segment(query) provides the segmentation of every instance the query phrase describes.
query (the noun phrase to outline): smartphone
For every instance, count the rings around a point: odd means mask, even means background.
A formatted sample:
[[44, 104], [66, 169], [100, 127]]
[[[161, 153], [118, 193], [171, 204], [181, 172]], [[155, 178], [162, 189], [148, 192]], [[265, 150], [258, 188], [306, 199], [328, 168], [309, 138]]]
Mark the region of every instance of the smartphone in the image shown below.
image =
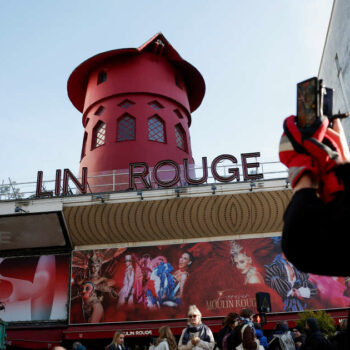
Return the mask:
[[333, 117], [333, 91], [335, 91], [331, 88], [326, 88], [328, 87], [324, 88], [324, 92], [322, 96], [323, 99], [322, 108], [323, 115], [327, 116], [330, 119], [334, 118]]
[[316, 78], [318, 77], [314, 77], [297, 84], [297, 122], [298, 126], [302, 128], [311, 126], [316, 120], [319, 116], [320, 90], [320, 81]]

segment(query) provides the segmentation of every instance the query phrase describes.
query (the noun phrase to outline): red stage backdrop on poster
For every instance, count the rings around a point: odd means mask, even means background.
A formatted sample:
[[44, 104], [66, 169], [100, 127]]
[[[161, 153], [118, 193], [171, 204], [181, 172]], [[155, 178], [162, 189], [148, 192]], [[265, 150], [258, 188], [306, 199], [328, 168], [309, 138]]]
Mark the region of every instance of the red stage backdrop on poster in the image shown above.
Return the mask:
[[45, 256], [28, 257], [0, 258], [0, 301], [4, 306], [6, 310], [0, 311], [0, 316], [4, 321], [9, 322], [42, 321], [67, 320], [68, 314], [67, 307], [69, 282], [69, 255], [43, 255]]
[[348, 307], [350, 302], [350, 287], [347, 279], [311, 275], [300, 272], [284, 258], [280, 246], [280, 237], [262, 238], [181, 244], [128, 248], [120, 248], [101, 250], [75, 251], [73, 255], [72, 268], [72, 292], [70, 320], [74, 324], [83, 323], [119, 322], [184, 318], [189, 304], [196, 304], [204, 316], [225, 316], [228, 312], [237, 311], [243, 308], [250, 308], [256, 311], [256, 292], [270, 292], [273, 312], [301, 311], [307, 309], [323, 309]]

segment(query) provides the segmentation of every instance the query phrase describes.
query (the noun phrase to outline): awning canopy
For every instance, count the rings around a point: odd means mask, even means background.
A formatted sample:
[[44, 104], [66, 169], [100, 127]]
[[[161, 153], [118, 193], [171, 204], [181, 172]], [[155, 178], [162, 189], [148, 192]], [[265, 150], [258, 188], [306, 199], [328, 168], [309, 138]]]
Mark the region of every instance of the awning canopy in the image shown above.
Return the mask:
[[[127, 337], [145, 337], [149, 336], [156, 337], [159, 335], [158, 331], [160, 327], [166, 325], [170, 327], [174, 335], [179, 336], [186, 325], [186, 320], [165, 320], [153, 322], [144, 322], [130, 323], [81, 325], [52, 328], [27, 328], [7, 329], [6, 345], [27, 349], [50, 349], [63, 343], [68, 342], [99, 339], [112, 339], [115, 331], [119, 330], [123, 330]], [[284, 320], [288, 321], [290, 328], [294, 327], [299, 317], [299, 313], [284, 313], [268, 314], [266, 319], [267, 323], [263, 326], [263, 330], [272, 330], [278, 321]], [[204, 318], [202, 322], [209, 326], [213, 333], [217, 333], [222, 327], [223, 317], [215, 318]], [[340, 319], [348, 317], [349, 309], [335, 309], [326, 311], [338, 324]]]
[[55, 346], [59, 346], [62, 342], [63, 336], [62, 337], [63, 328], [47, 328], [25, 329], [6, 329], [6, 345], [20, 348], [35, 349], [51, 349]]
[[[135, 323], [131, 324], [130, 323], [101, 325], [91, 325], [69, 326], [63, 333], [64, 340], [102, 339], [113, 338], [115, 331], [119, 330], [123, 330], [123, 331], [127, 337], [145, 337], [150, 336], [155, 337], [159, 335], [158, 331], [160, 327], [166, 325], [170, 327], [174, 335], [181, 335], [182, 330], [186, 327], [186, 320], [163, 320], [165, 321]], [[204, 319], [205, 324], [209, 326], [214, 333], [219, 331], [222, 326], [222, 318], [217, 318], [213, 319]]]

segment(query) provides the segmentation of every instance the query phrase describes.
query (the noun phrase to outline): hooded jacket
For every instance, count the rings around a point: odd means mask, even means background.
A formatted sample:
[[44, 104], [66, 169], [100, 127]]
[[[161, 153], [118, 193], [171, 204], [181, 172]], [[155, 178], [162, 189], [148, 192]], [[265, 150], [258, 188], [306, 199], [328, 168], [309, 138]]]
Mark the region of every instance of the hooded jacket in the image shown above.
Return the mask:
[[303, 350], [329, 350], [330, 348], [329, 343], [324, 336], [320, 330], [316, 319], [314, 318], [307, 318], [306, 322], [310, 328], [305, 331], [307, 332], [307, 336], [305, 342], [301, 348]]

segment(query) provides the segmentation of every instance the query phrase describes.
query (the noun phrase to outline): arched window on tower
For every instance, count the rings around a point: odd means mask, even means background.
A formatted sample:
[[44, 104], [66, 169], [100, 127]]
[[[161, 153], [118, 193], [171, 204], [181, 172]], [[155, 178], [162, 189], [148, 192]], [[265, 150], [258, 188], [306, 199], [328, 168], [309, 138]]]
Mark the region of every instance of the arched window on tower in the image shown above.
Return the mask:
[[175, 127], [175, 129], [176, 143], [177, 147], [186, 152], [188, 152], [187, 149], [186, 134], [181, 124], [177, 124]]
[[100, 105], [97, 110], [96, 110], [94, 114], [98, 116], [101, 116], [105, 109], [105, 107], [101, 105]]
[[94, 129], [93, 136], [93, 147], [91, 148], [97, 148], [105, 144], [106, 128], [106, 124], [101, 121], [99, 121], [96, 125]]
[[81, 156], [81, 160], [86, 154], [86, 146], [88, 134], [86, 131], [84, 134], [82, 149]]
[[165, 143], [166, 141], [165, 129], [165, 125], [163, 121], [159, 116], [155, 115], [148, 119], [148, 139], [152, 141], [160, 142]]
[[97, 78], [97, 85], [98, 85], [106, 81], [107, 79], [107, 72], [104, 70], [103, 70], [99, 72]]
[[123, 116], [118, 119], [117, 126], [117, 141], [120, 141], [135, 140], [135, 130], [136, 122], [135, 118], [128, 114], [124, 114]]

